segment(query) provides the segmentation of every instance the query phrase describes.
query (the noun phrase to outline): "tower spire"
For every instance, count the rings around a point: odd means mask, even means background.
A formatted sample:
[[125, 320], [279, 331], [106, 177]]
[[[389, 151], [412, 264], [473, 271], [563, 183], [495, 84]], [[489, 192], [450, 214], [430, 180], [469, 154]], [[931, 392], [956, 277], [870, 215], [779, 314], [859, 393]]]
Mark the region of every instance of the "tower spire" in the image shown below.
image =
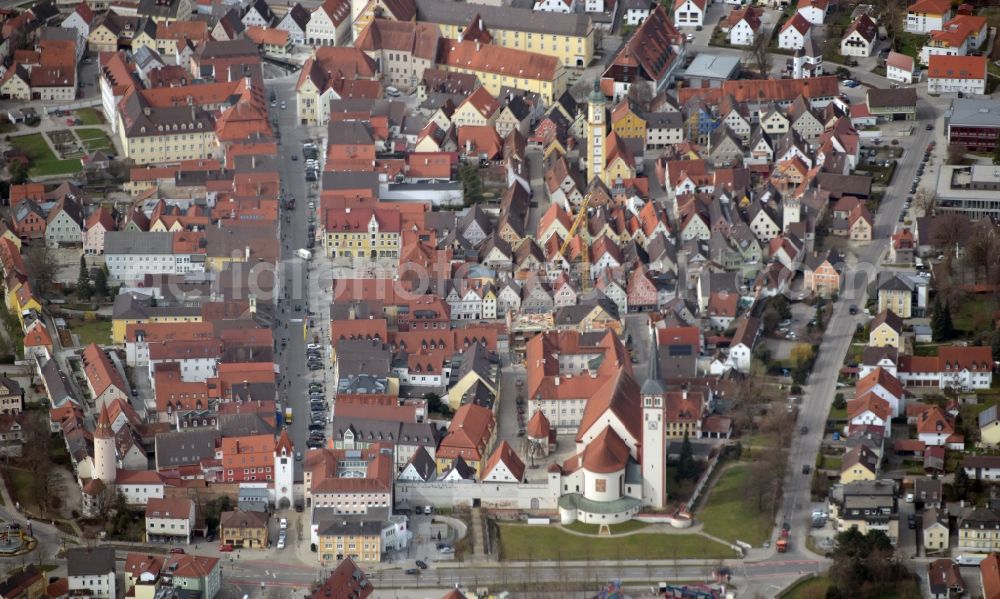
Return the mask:
[[649, 362], [647, 370], [647, 379], [643, 382], [640, 393], [644, 396], [661, 396], [666, 393], [665, 382], [662, 378], [658, 354], [658, 338], [657, 331], [650, 319], [649, 326], [650, 341]]
[[108, 412], [106, 403], [102, 403], [102, 404], [94, 435], [95, 438], [103, 438], [107, 439], [115, 437], [111, 424], [110, 417]]

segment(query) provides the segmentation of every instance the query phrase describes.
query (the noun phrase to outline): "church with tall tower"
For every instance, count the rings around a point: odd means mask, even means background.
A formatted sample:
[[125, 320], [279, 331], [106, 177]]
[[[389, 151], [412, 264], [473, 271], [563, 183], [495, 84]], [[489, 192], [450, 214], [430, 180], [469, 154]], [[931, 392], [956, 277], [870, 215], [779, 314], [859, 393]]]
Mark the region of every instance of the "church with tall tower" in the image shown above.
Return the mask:
[[651, 331], [650, 365], [641, 387], [632, 372], [627, 352], [616, 338], [614, 348], [602, 359], [615, 361], [615, 374], [593, 378], [594, 391], [587, 401], [576, 437], [576, 454], [561, 464], [549, 466], [549, 484], [559, 489], [558, 507], [561, 521], [566, 524], [577, 520], [594, 524], [612, 524], [629, 520], [644, 509], [663, 509], [667, 503], [666, 457], [668, 441], [665, 426], [666, 385], [660, 375], [655, 331]]

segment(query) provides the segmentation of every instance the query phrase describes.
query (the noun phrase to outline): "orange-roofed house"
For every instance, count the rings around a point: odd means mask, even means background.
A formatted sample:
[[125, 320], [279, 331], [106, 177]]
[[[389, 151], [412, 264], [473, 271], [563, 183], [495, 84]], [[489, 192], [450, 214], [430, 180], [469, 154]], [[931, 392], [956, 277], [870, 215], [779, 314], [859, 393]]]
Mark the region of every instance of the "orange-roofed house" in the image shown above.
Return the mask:
[[165, 570], [170, 573], [171, 583], [175, 588], [190, 589], [198, 589], [204, 599], [215, 599], [221, 587], [221, 558], [201, 555], [185, 554], [170, 554], [166, 560]]
[[456, 107], [452, 115], [452, 123], [459, 127], [470, 125], [486, 125], [493, 126], [501, 108], [500, 102], [484, 87], [479, 87]]
[[551, 104], [565, 91], [568, 83], [567, 72], [559, 58], [529, 51], [470, 41], [440, 38], [436, 62], [446, 71], [464, 73], [477, 76], [489, 93], [497, 97], [503, 87], [512, 87], [539, 94], [546, 104]]
[[991, 348], [982, 346], [961, 347], [957, 346], [940, 346], [937, 357], [911, 356], [899, 356], [898, 378], [908, 387], [936, 387], [942, 389], [949, 387], [964, 390], [989, 388], [992, 384], [993, 366]]
[[877, 427], [883, 431], [884, 436], [888, 436], [891, 431], [891, 425], [892, 410], [888, 401], [874, 394], [868, 393], [862, 397], [848, 402], [847, 411], [849, 427]]
[[328, 256], [332, 258], [395, 258], [399, 256], [401, 236], [401, 216], [398, 210], [388, 207], [375, 209], [359, 208], [327, 211], [323, 218], [321, 233], [323, 237], [323, 245]]
[[601, 178], [607, 186], [614, 186], [618, 180], [634, 179], [636, 175], [636, 168], [635, 157], [625, 142], [616, 132], [612, 131], [607, 136], [605, 144], [605, 167]]
[[118, 398], [129, 399], [128, 388], [122, 375], [106, 353], [96, 343], [92, 343], [85, 348], [82, 356], [84, 373], [87, 381], [87, 386], [95, 405], [100, 406], [111, 402]]
[[491, 455], [482, 471], [481, 480], [485, 483], [519, 483], [525, 480], [525, 464], [505, 439], [497, 447]]
[[921, 412], [917, 419], [917, 429], [918, 437], [927, 447], [947, 445], [952, 448], [964, 449], [964, 439], [960, 441], [961, 435], [956, 435], [955, 418], [936, 405]]
[[223, 438], [221, 447], [222, 457], [222, 470], [221, 477], [224, 482], [231, 482], [272, 481], [274, 477], [274, 454], [275, 443], [273, 435], [266, 434], [237, 437], [229, 437]]
[[356, 83], [372, 84], [380, 95], [381, 87], [376, 80], [378, 73], [378, 66], [376, 61], [359, 49], [351, 47], [331, 47], [323, 46], [316, 49], [314, 55], [305, 62], [295, 87], [298, 119], [300, 124], [326, 124], [330, 117], [329, 103], [333, 99], [339, 99], [354, 94], [351, 91]]
[[265, 56], [278, 57], [284, 57], [288, 55], [292, 47], [292, 41], [289, 32], [284, 30], [265, 27], [251, 26], [246, 29], [245, 33], [246, 37], [257, 45], [261, 50]]
[[951, 17], [952, 11], [952, 2], [948, 0], [917, 0], [907, 8], [905, 28], [907, 32], [919, 34], [927, 34], [934, 30], [940, 30]]
[[856, 383], [855, 394], [856, 399], [861, 399], [868, 393], [876, 395], [889, 403], [892, 409], [892, 416], [897, 417], [904, 413], [905, 392], [902, 384], [895, 376], [879, 366], [866, 376], [862, 378]]
[[43, 356], [51, 354], [53, 344], [52, 339], [45, 325], [41, 319], [34, 319], [27, 327], [24, 337], [24, 347], [25, 357], [36, 356]]
[[981, 584], [981, 591], [983, 599], [1000, 599], [1000, 556], [994, 551], [984, 560], [979, 564], [979, 569]]
[[85, 255], [102, 255], [104, 252], [104, 240], [106, 232], [116, 230], [116, 222], [112, 211], [104, 206], [100, 206], [85, 221], [82, 235], [84, 251]]
[[930, 55], [927, 75], [929, 93], [953, 93], [958, 92], [981, 95], [986, 92], [987, 64], [987, 56], [964, 56]]
[[450, 468], [455, 460], [460, 457], [475, 471], [478, 478], [483, 468], [488, 454], [492, 448], [496, 435], [496, 422], [490, 409], [474, 403], [469, 403], [462, 406], [457, 410], [437, 451], [436, 458], [439, 473], [443, 474]]
[[499, 157], [504, 143], [495, 129], [492, 125], [468, 125], [457, 128], [458, 140], [458, 148], [460, 152], [470, 159], [488, 160], [492, 161]]

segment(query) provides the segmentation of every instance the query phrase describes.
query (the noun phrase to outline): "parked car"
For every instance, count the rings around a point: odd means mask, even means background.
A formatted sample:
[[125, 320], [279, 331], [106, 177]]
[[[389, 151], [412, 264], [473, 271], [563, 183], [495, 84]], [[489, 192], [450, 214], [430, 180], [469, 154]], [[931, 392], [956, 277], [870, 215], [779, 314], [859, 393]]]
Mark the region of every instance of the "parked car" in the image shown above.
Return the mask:
[[222, 552], [233, 552], [235, 547], [231, 544], [221, 544], [219, 547], [219, 551]]
[[185, 550], [182, 548], [171, 548], [169, 552], [171, 554], [185, 554]]
[[415, 568], [409, 568], [403, 572], [407, 575], [418, 575], [420, 574], [420, 570]]
[[288, 523], [287, 518], [281, 518], [279, 521], [279, 530], [286, 530], [288, 527]]

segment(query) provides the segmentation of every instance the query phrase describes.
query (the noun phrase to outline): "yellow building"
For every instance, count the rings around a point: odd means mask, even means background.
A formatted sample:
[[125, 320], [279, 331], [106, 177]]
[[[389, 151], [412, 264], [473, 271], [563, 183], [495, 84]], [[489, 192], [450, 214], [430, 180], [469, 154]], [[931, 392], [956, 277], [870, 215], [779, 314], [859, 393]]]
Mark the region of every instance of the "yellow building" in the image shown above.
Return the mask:
[[1000, 551], [1000, 521], [994, 511], [983, 507], [977, 507], [960, 522], [958, 533], [958, 551], [963, 552], [986, 553]]
[[117, 50], [120, 27], [115, 18], [108, 18], [89, 33], [87, 39], [88, 48], [93, 52], [113, 52]]
[[870, 326], [869, 341], [869, 346], [874, 347], [892, 347], [898, 350], [901, 349], [901, 343], [902, 321], [892, 310], [887, 309], [880, 312], [872, 321]]
[[150, 107], [142, 99], [138, 92], [133, 91], [124, 99], [124, 106], [118, 115], [118, 129], [119, 141], [124, 154], [138, 164], [165, 163], [178, 163], [184, 160], [214, 157], [219, 145], [214, 127], [215, 119], [209, 111], [197, 106]]
[[188, 306], [180, 305], [164, 306], [154, 305], [147, 296], [138, 296], [128, 293], [117, 296], [113, 309], [111, 337], [114, 344], [124, 344], [126, 328], [129, 324], [150, 323], [173, 323], [202, 322], [202, 311], [200, 306], [196, 305]]
[[595, 38], [594, 28], [590, 18], [585, 12], [566, 14], [551, 12], [537, 12], [527, 8], [515, 8], [508, 5], [490, 5], [478, 3], [459, 3], [442, 0], [416, 0], [416, 20], [437, 24], [445, 38], [460, 39], [471, 28], [478, 35], [484, 28], [491, 38], [490, 43], [507, 48], [538, 53], [558, 59], [563, 66], [582, 68], [588, 66], [594, 58]]
[[635, 159], [631, 151], [625, 143], [613, 130], [608, 136], [605, 145], [606, 161], [602, 179], [607, 186], [612, 187], [619, 180], [635, 179], [636, 175]]
[[499, 96], [502, 88], [511, 87], [539, 94], [546, 104], [551, 104], [563, 94], [567, 85], [567, 73], [558, 59], [535, 52], [514, 49], [492, 44], [482, 44], [478, 42], [444, 39], [441, 44], [437, 60], [439, 67], [447, 71], [475, 75], [490, 94]]
[[913, 291], [906, 282], [899, 277], [895, 276], [890, 278], [880, 285], [878, 289], [878, 311], [890, 310], [903, 319], [912, 318], [912, 311]]
[[346, 557], [351, 557], [354, 561], [371, 562], [379, 562], [381, 558], [381, 538], [382, 526], [380, 522], [373, 520], [346, 519], [329, 521], [320, 525], [318, 532], [318, 551], [320, 563], [325, 565], [339, 562]]
[[268, 516], [266, 512], [239, 511], [227, 511], [220, 514], [221, 542], [236, 547], [265, 549], [268, 545]]
[[844, 484], [861, 481], [872, 481], [877, 478], [878, 462], [878, 456], [871, 450], [864, 446], [859, 446], [844, 454], [840, 475], [840, 483]]
[[646, 139], [646, 120], [641, 116], [627, 100], [623, 100], [613, 110], [611, 116], [611, 130], [617, 134], [620, 138], [635, 139]]
[[388, 209], [360, 209], [356, 208], [329, 214], [324, 225], [324, 249], [329, 257], [373, 259], [380, 258], [397, 258], [399, 254], [401, 227], [401, 218], [398, 210]]

